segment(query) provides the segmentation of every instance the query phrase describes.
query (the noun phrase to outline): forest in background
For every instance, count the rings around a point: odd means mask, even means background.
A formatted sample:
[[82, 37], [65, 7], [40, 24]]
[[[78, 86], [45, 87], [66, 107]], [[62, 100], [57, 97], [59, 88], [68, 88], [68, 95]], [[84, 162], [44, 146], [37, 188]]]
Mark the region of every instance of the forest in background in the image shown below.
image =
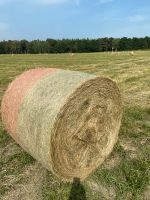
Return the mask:
[[121, 38], [110, 38], [104, 37], [106, 38], [90, 39], [64, 39], [58, 40], [54, 39], [38, 40], [29, 41], [25, 40], [16, 40], [0, 41], [0, 54], [29, 54], [50, 53], [81, 53], [96, 52], [117, 51], [124, 51], [141, 50], [145, 50], [150, 49], [150, 37], [147, 36], [143, 38], [135, 38], [137, 37], [129, 38], [125, 37]]

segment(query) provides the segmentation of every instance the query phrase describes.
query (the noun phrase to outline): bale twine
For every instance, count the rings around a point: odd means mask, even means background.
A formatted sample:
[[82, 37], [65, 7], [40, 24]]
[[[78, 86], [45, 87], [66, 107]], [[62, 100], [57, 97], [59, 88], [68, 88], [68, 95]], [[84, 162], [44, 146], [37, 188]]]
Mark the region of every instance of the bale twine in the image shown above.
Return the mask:
[[51, 68], [47, 69], [43, 68], [41, 69], [33, 69], [26, 72], [16, 78], [9, 86], [3, 98], [1, 107], [2, 115], [2, 120], [5, 128], [18, 144], [26, 151], [61, 179], [67, 181], [72, 181], [74, 177], [78, 177], [82, 180], [86, 178], [90, 173], [102, 163], [112, 150], [117, 140], [122, 114], [120, 93], [115, 82], [107, 78], [97, 76], [79, 72]]

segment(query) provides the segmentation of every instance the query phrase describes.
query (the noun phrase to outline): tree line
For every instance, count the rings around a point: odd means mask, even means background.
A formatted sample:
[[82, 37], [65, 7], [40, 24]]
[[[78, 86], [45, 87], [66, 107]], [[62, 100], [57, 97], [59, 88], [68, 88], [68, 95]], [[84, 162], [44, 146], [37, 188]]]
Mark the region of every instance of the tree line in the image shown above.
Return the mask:
[[26, 54], [53, 53], [71, 53], [94, 52], [115, 51], [137, 50], [145, 50], [150, 49], [150, 37], [147, 36], [143, 38], [135, 38], [137, 37], [129, 38], [125, 37], [121, 38], [110, 38], [104, 37], [106, 38], [90, 39], [67, 39], [57, 40], [53, 39], [41, 40], [35, 40], [31, 41], [23, 40], [16, 40], [0, 41], [0, 54]]

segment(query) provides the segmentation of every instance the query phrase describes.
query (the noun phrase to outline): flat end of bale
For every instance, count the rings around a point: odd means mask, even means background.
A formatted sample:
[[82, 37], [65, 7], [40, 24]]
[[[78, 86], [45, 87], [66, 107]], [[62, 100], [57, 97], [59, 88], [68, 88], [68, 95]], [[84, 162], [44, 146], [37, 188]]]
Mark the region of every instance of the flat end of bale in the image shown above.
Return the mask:
[[115, 143], [116, 143], [121, 122], [122, 113], [122, 109], [121, 98], [119, 90], [115, 82], [107, 78], [97, 77], [87, 81], [77, 88], [67, 101], [63, 107], [56, 121], [52, 139], [51, 144], [51, 153], [53, 169], [54, 173], [59, 177], [65, 181], [73, 181], [73, 177], [77, 177], [83, 180], [95, 169], [104, 161], [111, 152]]

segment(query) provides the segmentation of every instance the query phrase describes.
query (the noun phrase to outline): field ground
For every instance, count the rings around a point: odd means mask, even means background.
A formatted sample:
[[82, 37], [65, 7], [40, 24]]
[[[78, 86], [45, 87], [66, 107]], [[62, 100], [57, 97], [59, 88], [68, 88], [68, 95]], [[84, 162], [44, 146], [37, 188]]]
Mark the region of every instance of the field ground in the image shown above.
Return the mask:
[[[70, 54], [18, 55], [0, 55], [0, 99], [2, 99], [3, 94], [9, 82], [13, 80], [15, 76], [30, 68], [45, 67], [56, 67], [65, 69], [76, 70], [109, 77], [117, 82], [122, 94], [124, 113], [118, 141], [113, 151], [106, 161], [82, 183], [86, 194], [86, 199], [83, 194], [77, 199], [98, 200], [102, 199], [107, 200], [122, 200], [150, 200], [149, 172], [150, 160], [149, 161], [150, 149], [148, 146], [150, 143], [150, 72], [150, 51], [136, 51], [133, 56], [128, 53], [130, 52], [108, 53], [76, 54], [72, 57]], [[55, 177], [24, 151], [12, 140], [4, 130], [0, 120], [0, 170], [0, 197], [3, 200], [69, 200], [71, 184], [67, 183], [63, 183]], [[78, 195], [79, 189], [74, 192]]]

